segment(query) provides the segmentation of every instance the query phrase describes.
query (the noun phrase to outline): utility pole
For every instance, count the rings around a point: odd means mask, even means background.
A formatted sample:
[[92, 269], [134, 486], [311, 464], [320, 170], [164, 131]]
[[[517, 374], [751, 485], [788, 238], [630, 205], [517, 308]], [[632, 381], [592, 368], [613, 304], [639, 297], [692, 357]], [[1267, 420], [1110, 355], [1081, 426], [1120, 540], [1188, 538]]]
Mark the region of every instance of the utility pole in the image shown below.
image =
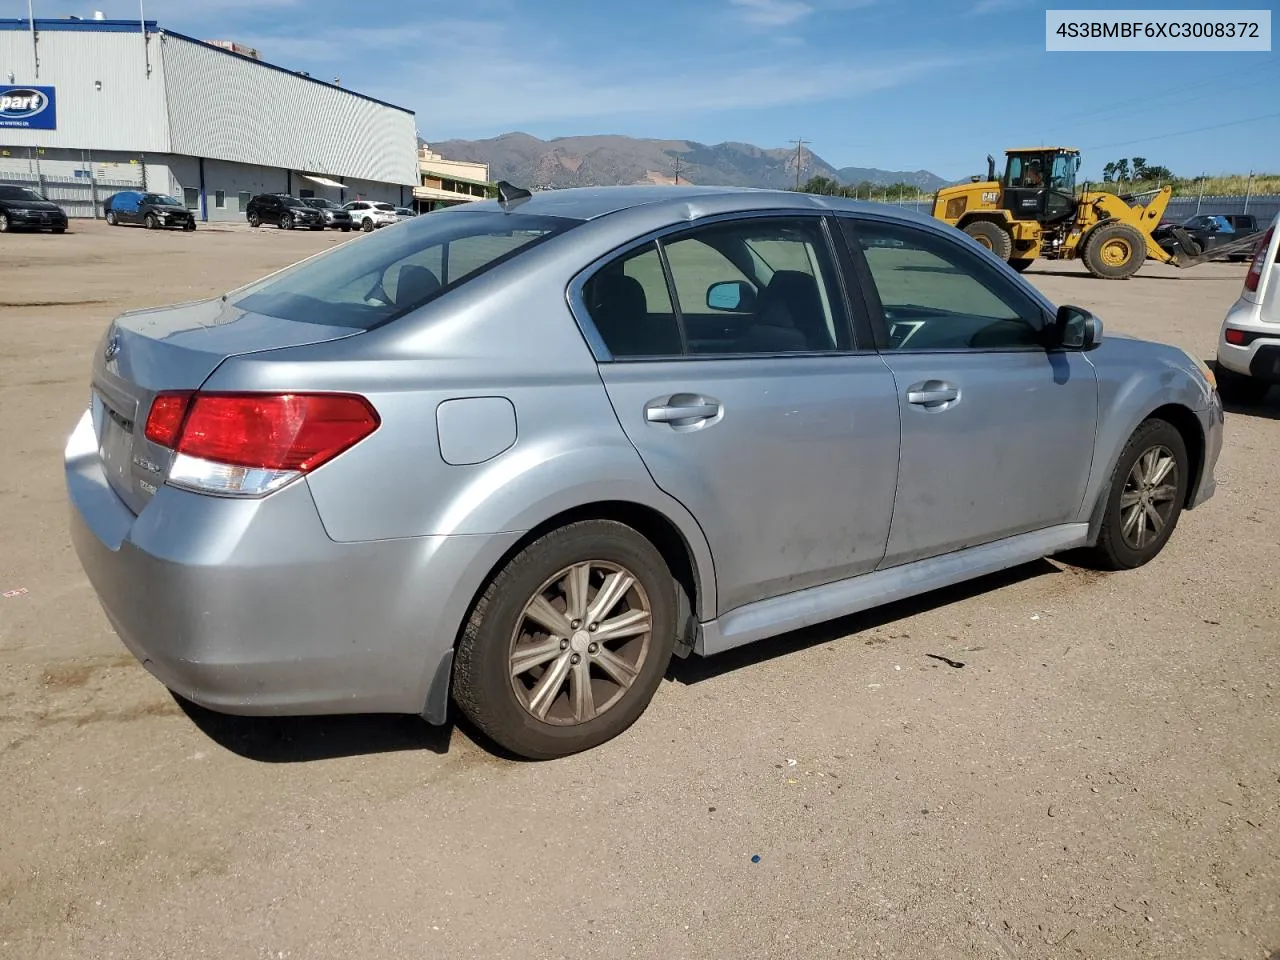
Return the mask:
[[1250, 170], [1248, 180], [1246, 196], [1244, 204], [1243, 212], [1247, 213], [1252, 193], [1252, 189], [1254, 174], [1252, 170]]
[[799, 191], [801, 187], [801, 179], [803, 163], [803, 146], [809, 142], [801, 138], [791, 141], [796, 147], [796, 190]]
[[680, 154], [676, 153], [674, 160], [674, 181], [675, 185], [679, 185], [680, 181], [680, 163], [681, 159]]

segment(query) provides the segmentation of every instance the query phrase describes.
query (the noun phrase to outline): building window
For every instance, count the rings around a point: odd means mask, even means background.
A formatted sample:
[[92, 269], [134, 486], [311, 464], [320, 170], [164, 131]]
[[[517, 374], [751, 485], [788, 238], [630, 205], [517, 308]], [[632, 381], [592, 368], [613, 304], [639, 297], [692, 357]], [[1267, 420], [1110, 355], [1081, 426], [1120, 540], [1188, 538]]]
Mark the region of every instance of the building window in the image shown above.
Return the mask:
[[188, 210], [198, 210], [199, 202], [199, 190], [196, 188], [184, 188], [184, 203]]
[[221, 190], [217, 190], [215, 193], [215, 201], [214, 206], [218, 209], [225, 209], [226, 205], [226, 201], [225, 192]]
[[241, 191], [238, 195], [238, 206], [240, 211], [245, 211], [250, 203], [251, 197], [251, 193], [247, 191]]
[[314, 190], [308, 189], [299, 189], [299, 199], [315, 198], [315, 194]]

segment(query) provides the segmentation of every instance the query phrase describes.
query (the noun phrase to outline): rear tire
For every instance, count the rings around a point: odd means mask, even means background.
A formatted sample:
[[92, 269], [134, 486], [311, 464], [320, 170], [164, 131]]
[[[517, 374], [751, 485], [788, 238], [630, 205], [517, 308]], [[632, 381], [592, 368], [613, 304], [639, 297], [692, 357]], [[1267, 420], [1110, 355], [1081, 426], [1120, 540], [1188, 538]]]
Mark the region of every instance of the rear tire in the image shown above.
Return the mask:
[[12, 224], [9, 215], [3, 212], [0, 212], [0, 233], [7, 233], [12, 231]]
[[367, 233], [374, 231], [374, 225], [372, 220], [366, 217], [362, 222], [362, 230]]
[[1215, 373], [1219, 394], [1226, 403], [1241, 406], [1254, 406], [1262, 403], [1270, 390], [1271, 384], [1246, 375], [1240, 374], [1215, 363]]
[[1109, 570], [1131, 569], [1144, 565], [1158, 555], [1175, 528], [1186, 499], [1189, 476], [1189, 460], [1183, 438], [1177, 429], [1167, 421], [1152, 418], [1140, 425], [1124, 448], [1112, 476], [1097, 544], [1083, 555], [1090, 565]]
[[341, 226], [341, 231], [345, 233], [350, 232], [351, 228], [352, 227], [346, 226]]
[[255, 229], [261, 226], [262, 221], [258, 215], [255, 213], [249, 215], [247, 219], [250, 227]]
[[1033, 258], [1019, 258], [1015, 257], [1008, 261], [1010, 266], [1016, 271], [1020, 273], [1025, 271], [1035, 262]]
[[54, 227], [51, 232], [55, 234], [65, 234], [67, 227]]
[[[574, 523], [544, 535], [516, 555], [490, 582], [465, 626], [454, 660], [453, 697], [463, 712], [481, 731], [507, 750], [530, 759], [554, 759], [594, 747], [626, 731], [647, 707], [667, 668], [675, 643], [678, 607], [675, 582], [658, 549], [634, 530], [615, 521], [594, 520]], [[610, 585], [613, 577], [632, 579], [631, 586], [613, 592]], [[648, 630], [638, 631], [622, 621], [638, 617]], [[565, 622], [558, 632], [541, 621], [548, 618]], [[574, 603], [576, 582], [581, 582], [581, 603]], [[612, 624], [619, 633], [598, 642]], [[591, 629], [593, 616], [598, 618], [600, 632]]]
[[999, 259], [1009, 261], [1012, 254], [1012, 239], [1008, 231], [997, 224], [990, 221], [973, 221], [964, 227], [964, 232], [974, 239], [981, 245], [992, 251]]
[[1119, 222], [1112, 222], [1096, 227], [1086, 240], [1082, 258], [1087, 269], [1096, 277], [1107, 279], [1128, 279], [1138, 272], [1146, 258], [1146, 239], [1135, 227]]

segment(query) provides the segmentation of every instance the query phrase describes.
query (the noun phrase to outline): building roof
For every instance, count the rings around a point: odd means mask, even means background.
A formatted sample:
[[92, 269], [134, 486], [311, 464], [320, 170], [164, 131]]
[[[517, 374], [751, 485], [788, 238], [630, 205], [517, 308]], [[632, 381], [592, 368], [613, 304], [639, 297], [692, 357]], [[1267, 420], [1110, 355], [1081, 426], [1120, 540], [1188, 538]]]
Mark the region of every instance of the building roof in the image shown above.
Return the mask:
[[[225, 55], [237, 58], [264, 68], [277, 71], [411, 115], [415, 115], [415, 111], [305, 74], [258, 59], [170, 30], [159, 29], [157, 20], [140, 20], [49, 19], [35, 18], [34, 23], [36, 32], [49, 31], [63, 31], [117, 33], [130, 33], [134, 32], [161, 33], [214, 50]], [[32, 21], [22, 18], [0, 18], [0, 31], [30, 31]]]

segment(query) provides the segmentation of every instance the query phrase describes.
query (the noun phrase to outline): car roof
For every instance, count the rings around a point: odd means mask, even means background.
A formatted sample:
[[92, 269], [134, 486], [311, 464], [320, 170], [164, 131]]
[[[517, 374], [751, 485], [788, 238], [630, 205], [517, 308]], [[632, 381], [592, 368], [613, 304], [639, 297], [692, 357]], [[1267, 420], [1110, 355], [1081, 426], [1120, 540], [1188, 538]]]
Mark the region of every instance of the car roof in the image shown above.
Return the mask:
[[870, 213], [937, 225], [937, 220], [897, 206], [782, 190], [711, 186], [608, 186], [539, 191], [526, 200], [512, 202], [505, 207], [497, 200], [476, 201], [454, 208], [449, 211], [500, 211], [583, 220], [592, 220], [643, 208], [649, 213], [668, 213], [673, 221], [741, 211], [774, 210], [825, 210]]

